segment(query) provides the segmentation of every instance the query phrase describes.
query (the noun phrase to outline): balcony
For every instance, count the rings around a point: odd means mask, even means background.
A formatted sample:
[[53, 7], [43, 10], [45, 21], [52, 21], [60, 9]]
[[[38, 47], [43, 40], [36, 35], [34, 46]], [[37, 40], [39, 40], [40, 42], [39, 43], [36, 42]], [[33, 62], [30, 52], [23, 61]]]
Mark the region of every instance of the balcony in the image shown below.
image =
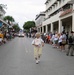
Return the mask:
[[46, 6], [46, 10], [48, 10], [51, 6], [52, 8], [52, 4], [53, 6], [56, 2], [56, 0], [51, 0], [53, 1], [49, 2], [48, 3]]
[[73, 11], [72, 7], [71, 9], [68, 9], [64, 11], [60, 14], [60, 17], [64, 16], [72, 12]]
[[[60, 10], [60, 12], [54, 15], [50, 16], [49, 16], [46, 18], [45, 19], [43, 23], [43, 25], [47, 25], [53, 23], [51, 22], [55, 22], [59, 20], [59, 17], [62, 12]], [[56, 19], [56, 17], [57, 17], [57, 18]]]

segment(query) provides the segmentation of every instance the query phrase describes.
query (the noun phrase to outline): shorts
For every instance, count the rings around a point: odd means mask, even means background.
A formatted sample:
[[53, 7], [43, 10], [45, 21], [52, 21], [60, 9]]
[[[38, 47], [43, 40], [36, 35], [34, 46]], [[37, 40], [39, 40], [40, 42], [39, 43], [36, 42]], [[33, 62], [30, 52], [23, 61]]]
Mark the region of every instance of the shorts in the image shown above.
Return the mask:
[[59, 42], [59, 46], [62, 46], [62, 42]]
[[58, 44], [58, 40], [54, 40], [55, 44]]
[[34, 57], [37, 58], [38, 58], [38, 55], [39, 57], [42, 53], [42, 47], [38, 48], [39, 47], [34, 47]]

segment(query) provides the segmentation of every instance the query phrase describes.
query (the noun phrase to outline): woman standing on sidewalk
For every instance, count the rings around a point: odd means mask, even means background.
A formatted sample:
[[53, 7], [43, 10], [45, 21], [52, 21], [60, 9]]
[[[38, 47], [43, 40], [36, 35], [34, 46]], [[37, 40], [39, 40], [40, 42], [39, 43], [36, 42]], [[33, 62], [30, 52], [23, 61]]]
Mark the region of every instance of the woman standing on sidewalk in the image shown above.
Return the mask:
[[36, 38], [32, 41], [32, 45], [34, 45], [34, 58], [35, 56], [36, 63], [37, 65], [40, 61], [40, 59], [42, 52], [42, 47], [44, 46], [44, 42], [40, 37], [40, 33], [36, 33]]
[[74, 32], [72, 30], [71, 33], [68, 39], [68, 50], [66, 55], [68, 56], [70, 54], [72, 56], [74, 56]]
[[61, 32], [58, 43], [59, 45], [59, 47], [62, 51], [62, 42], [63, 34]]

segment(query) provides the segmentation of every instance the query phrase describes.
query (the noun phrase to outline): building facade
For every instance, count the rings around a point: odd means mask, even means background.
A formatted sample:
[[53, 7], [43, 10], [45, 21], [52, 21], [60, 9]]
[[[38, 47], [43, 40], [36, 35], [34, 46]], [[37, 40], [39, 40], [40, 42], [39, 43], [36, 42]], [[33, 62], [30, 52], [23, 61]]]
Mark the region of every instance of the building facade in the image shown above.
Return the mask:
[[0, 30], [4, 31], [5, 30], [6, 32], [8, 25], [8, 23], [3, 20], [4, 17], [6, 12], [4, 12], [6, 11], [2, 8], [6, 5], [0, 4]]
[[2, 4], [0, 4], [0, 17], [2, 20], [6, 12], [5, 11], [3, 8], [5, 6]]
[[46, 7], [45, 14], [45, 18], [43, 22], [42, 23], [42, 32], [44, 33], [47, 32], [45, 33], [49, 32], [53, 32], [54, 33], [56, 31], [60, 33], [63, 31], [67, 32], [74, 31], [74, 0], [47, 0], [45, 3]]
[[36, 23], [37, 30], [38, 32], [42, 32], [42, 24], [44, 20], [45, 16], [45, 13], [43, 12], [39, 13], [41, 14], [36, 15], [35, 23]]

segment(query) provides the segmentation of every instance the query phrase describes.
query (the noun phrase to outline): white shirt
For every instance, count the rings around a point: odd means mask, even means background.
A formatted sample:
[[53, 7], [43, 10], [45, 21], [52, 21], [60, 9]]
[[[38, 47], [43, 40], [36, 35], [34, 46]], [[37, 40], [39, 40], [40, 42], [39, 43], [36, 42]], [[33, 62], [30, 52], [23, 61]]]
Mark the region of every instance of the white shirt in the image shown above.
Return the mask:
[[61, 35], [58, 42], [62, 42], [62, 40], [63, 36]]
[[32, 42], [32, 44], [39, 45], [41, 45], [42, 42], [45, 42], [40, 38], [35, 38]]
[[58, 35], [56, 34], [55, 33], [54, 40], [58, 40]]

